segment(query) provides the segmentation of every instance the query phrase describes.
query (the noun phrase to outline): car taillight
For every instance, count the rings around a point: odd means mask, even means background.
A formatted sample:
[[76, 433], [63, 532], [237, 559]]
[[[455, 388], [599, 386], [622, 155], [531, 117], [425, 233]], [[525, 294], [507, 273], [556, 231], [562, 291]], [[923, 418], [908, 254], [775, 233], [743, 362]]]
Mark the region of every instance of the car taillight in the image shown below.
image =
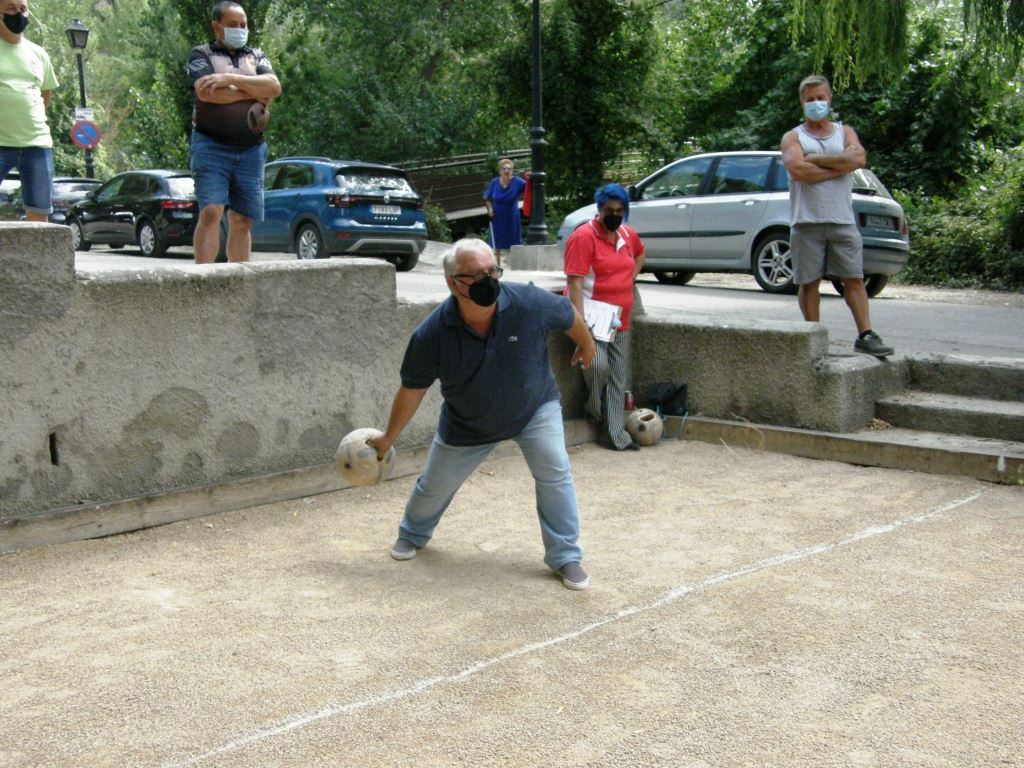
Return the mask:
[[907, 218], [903, 217], [902, 219], [901, 234], [909, 236], [909, 231]]
[[192, 201], [166, 200], [162, 200], [160, 204], [162, 209], [169, 210], [178, 210], [191, 208], [196, 204]]
[[325, 195], [326, 204], [330, 207], [347, 207], [351, 205], [352, 199], [350, 195], [341, 193], [329, 193]]

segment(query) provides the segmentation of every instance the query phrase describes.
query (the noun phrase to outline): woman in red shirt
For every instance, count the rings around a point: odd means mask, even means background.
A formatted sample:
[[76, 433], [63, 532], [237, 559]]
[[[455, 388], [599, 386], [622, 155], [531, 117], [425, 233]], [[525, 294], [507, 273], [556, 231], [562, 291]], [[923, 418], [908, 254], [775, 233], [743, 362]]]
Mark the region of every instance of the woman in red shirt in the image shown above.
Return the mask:
[[584, 316], [584, 297], [621, 307], [621, 324], [612, 341], [596, 341], [597, 354], [591, 366], [582, 372], [590, 394], [585, 408], [589, 416], [598, 423], [598, 442], [613, 450], [640, 449], [625, 429], [624, 398], [629, 367], [629, 340], [630, 318], [634, 300], [634, 282], [641, 270], [644, 258], [644, 244], [634, 230], [623, 223], [628, 218], [629, 198], [625, 189], [617, 184], [608, 184], [598, 189], [595, 195], [597, 214], [594, 219], [579, 227], [568, 239], [565, 250], [566, 293], [579, 312]]

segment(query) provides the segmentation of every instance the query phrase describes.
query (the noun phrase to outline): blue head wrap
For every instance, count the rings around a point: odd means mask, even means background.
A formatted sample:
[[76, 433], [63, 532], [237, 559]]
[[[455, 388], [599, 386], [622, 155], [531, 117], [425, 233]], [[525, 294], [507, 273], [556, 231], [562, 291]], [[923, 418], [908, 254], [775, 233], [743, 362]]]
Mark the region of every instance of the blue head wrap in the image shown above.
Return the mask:
[[603, 207], [606, 202], [613, 199], [622, 203], [625, 209], [624, 220], [628, 221], [629, 211], [629, 196], [625, 189], [620, 185], [616, 183], [610, 183], [597, 189], [595, 195], [595, 202], [599, 210]]

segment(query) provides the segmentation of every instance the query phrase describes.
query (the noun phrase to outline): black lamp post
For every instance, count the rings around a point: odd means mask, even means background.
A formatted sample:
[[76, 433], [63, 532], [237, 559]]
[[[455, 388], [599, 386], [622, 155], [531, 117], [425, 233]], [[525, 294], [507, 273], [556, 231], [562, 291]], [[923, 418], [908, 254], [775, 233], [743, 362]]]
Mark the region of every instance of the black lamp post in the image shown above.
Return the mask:
[[[70, 46], [76, 51], [80, 89], [80, 102], [83, 109], [87, 106], [86, 99], [84, 69], [82, 52], [86, 47], [90, 30], [76, 17], [66, 31]], [[92, 149], [85, 149], [86, 178], [94, 178], [94, 171]]]
[[532, 185], [531, 213], [526, 242], [533, 245], [547, 244], [547, 232], [545, 210], [545, 193], [544, 148], [547, 143], [544, 139], [545, 131], [542, 125], [541, 33], [540, 14], [540, 0], [533, 0], [532, 63], [533, 126], [531, 127], [529, 145], [532, 151], [530, 181]]

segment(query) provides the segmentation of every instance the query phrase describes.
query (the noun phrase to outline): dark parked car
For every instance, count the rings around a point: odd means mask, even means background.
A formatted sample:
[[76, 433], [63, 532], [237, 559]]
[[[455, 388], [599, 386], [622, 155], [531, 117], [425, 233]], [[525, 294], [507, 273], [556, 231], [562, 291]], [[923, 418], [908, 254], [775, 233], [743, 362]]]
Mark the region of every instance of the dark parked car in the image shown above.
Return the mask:
[[191, 245], [197, 214], [193, 178], [185, 171], [148, 170], [127, 172], [115, 176], [87, 195], [85, 199], [71, 206], [66, 215], [75, 250], [88, 250], [92, 244], [125, 245], [136, 243], [144, 256], [161, 256], [169, 246]]
[[23, 210], [20, 203], [20, 177], [17, 170], [12, 169], [0, 183], [0, 220], [19, 220], [23, 215]]
[[[751, 272], [762, 290], [772, 293], [795, 293], [789, 247], [789, 178], [778, 151], [742, 151], [694, 155], [671, 163], [629, 189], [631, 198], [629, 223], [643, 238], [647, 247], [643, 271], [654, 273], [659, 282], [683, 286], [698, 272]], [[863, 239], [865, 284], [870, 297], [879, 294], [891, 276], [904, 268], [909, 252], [908, 226], [903, 210], [871, 170], [863, 169], [853, 172], [852, 208]], [[561, 249], [574, 230], [595, 215], [594, 204], [568, 214], [558, 233]], [[837, 290], [842, 292], [842, 283], [834, 281]]]
[[[88, 192], [97, 188], [102, 184], [101, 180], [75, 177], [54, 177], [52, 184], [52, 211], [48, 220], [53, 223], [61, 224], [65, 222], [67, 209], [74, 203], [85, 198]], [[12, 171], [0, 186], [0, 219], [15, 220], [22, 220], [26, 218], [21, 190], [20, 179], [17, 171]]]
[[53, 181], [52, 194], [52, 206], [53, 210], [49, 218], [49, 222], [61, 224], [65, 223], [67, 210], [75, 203], [85, 199], [90, 191], [97, 190], [102, 184], [101, 180], [76, 177], [55, 177]]
[[299, 259], [325, 258], [334, 255], [385, 257], [401, 271], [412, 270], [428, 240], [422, 199], [412, 188], [404, 171], [387, 165], [314, 157], [286, 157], [267, 164], [265, 171], [265, 202], [264, 221], [252, 224], [252, 245], [254, 250], [271, 251], [293, 250]]

